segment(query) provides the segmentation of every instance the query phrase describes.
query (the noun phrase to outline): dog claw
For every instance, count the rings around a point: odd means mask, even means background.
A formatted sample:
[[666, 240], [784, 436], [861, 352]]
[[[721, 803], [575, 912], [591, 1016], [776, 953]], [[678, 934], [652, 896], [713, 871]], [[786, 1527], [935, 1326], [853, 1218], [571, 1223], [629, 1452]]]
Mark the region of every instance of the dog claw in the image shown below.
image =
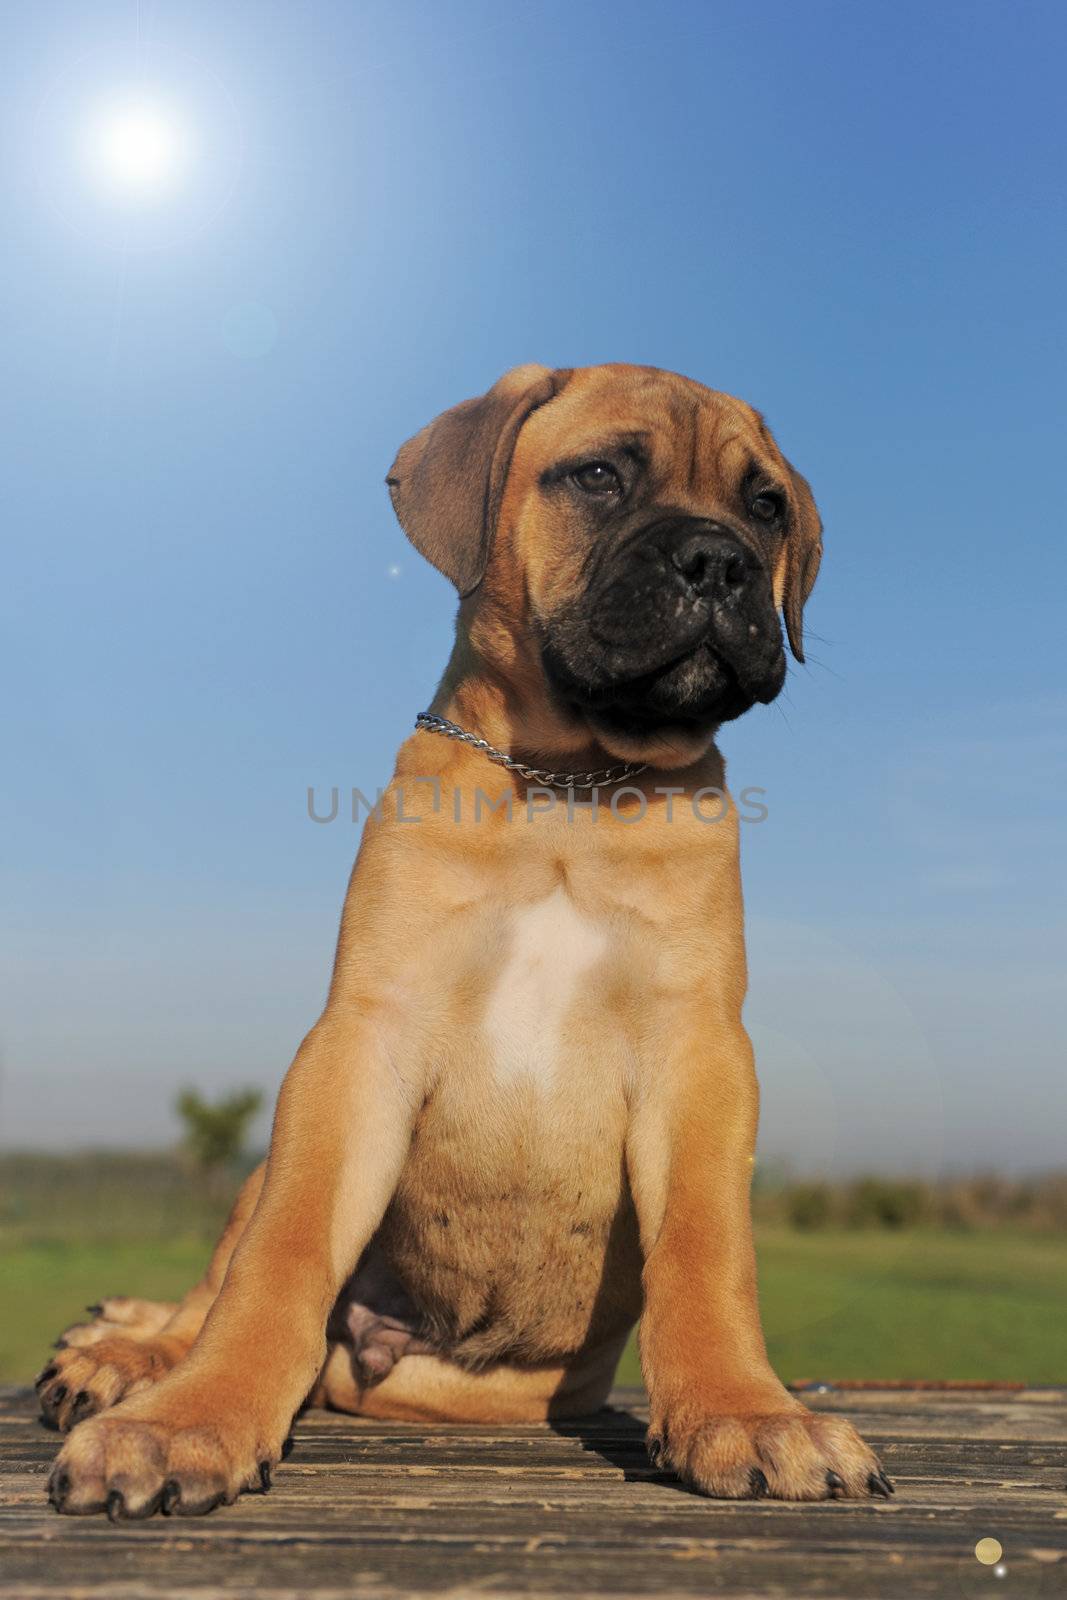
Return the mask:
[[269, 1461], [264, 1460], [259, 1463], [258, 1468], [261, 1492], [266, 1493], [272, 1488], [271, 1465]]
[[834, 1493], [839, 1490], [845, 1490], [845, 1483], [841, 1476], [832, 1470], [827, 1470], [826, 1475], [826, 1480], [828, 1488]]
[[70, 1489], [70, 1476], [64, 1469], [50, 1477], [48, 1488], [48, 1500], [55, 1510], [61, 1511], [65, 1502]]
[[170, 1515], [174, 1513], [180, 1504], [181, 1496], [181, 1488], [178, 1480], [170, 1479], [164, 1485], [161, 1498], [161, 1508], [164, 1515]]
[[106, 1513], [109, 1521], [115, 1523], [125, 1519], [126, 1512], [125, 1499], [120, 1490], [113, 1490], [107, 1495], [106, 1506]]
[[653, 1467], [659, 1468], [664, 1461], [666, 1453], [665, 1441], [657, 1436], [651, 1436], [647, 1439], [646, 1446], [649, 1459]]
[[95, 1303], [89, 1305], [85, 1308], [88, 1314], [95, 1318], [102, 1316], [103, 1312], [103, 1306], [99, 1303]]
[[893, 1486], [880, 1470], [878, 1473], [873, 1472], [869, 1474], [867, 1482], [870, 1494], [887, 1499], [895, 1492]]
[[749, 1476], [749, 1482], [750, 1494], [752, 1498], [763, 1498], [768, 1494], [769, 1486], [767, 1477], [759, 1467], [751, 1469]]
[[68, 1418], [68, 1425], [72, 1426], [92, 1413], [93, 1407], [93, 1398], [89, 1391], [83, 1389], [76, 1394]]
[[51, 1363], [43, 1369], [39, 1375], [34, 1379], [34, 1387], [39, 1388], [43, 1385], [48, 1382], [58, 1374], [59, 1369], [57, 1364]]

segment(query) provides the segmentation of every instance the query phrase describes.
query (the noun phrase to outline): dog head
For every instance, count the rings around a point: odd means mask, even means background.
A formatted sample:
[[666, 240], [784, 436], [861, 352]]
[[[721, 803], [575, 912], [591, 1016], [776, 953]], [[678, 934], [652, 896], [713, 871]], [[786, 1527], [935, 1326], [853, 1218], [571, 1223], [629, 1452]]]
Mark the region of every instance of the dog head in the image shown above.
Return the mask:
[[787, 671], [780, 612], [793, 654], [803, 661], [802, 614], [822, 557], [821, 524], [808, 483], [783, 457], [760, 415], [744, 402], [660, 369], [615, 364], [581, 369], [515, 368], [484, 395], [450, 409], [401, 448], [387, 479], [400, 523], [416, 547], [455, 584], [462, 598], [461, 621], [479, 654], [528, 698], [531, 690], [547, 703], [571, 742], [590, 735], [615, 758], [684, 766], [703, 754], [719, 725], [778, 695]]

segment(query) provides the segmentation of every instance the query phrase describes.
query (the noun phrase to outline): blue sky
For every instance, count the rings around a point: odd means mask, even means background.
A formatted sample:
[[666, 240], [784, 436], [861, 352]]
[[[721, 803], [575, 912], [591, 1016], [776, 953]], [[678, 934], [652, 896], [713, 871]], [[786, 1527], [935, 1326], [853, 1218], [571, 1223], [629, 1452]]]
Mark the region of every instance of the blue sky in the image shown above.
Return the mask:
[[[723, 733], [734, 784], [766, 787], [771, 817], [744, 837], [752, 983], [748, 1012], [764, 1080], [763, 1152], [814, 1169], [1062, 1165], [1067, 1106], [1063, 1021], [1066, 693], [1063, 683], [1064, 60], [1067, 14], [1058, 4], [777, 3], [328, 3], [41, 3], [3, 9], [1, 314], [7, 378], [0, 393], [5, 549], [0, 625], [5, 705], [0, 1142], [56, 1144], [170, 1140], [175, 1086], [275, 1085], [322, 1002], [356, 829], [307, 821], [306, 786], [376, 785], [435, 683], [452, 635], [452, 591], [402, 541], [382, 481], [399, 441], [516, 362], [642, 361], [678, 370], [756, 403], [817, 491], [828, 555], [809, 612], [810, 657], [781, 698]], [[84, 168], [85, 122], [134, 83], [178, 109], [192, 144], [170, 193], [121, 201]]]

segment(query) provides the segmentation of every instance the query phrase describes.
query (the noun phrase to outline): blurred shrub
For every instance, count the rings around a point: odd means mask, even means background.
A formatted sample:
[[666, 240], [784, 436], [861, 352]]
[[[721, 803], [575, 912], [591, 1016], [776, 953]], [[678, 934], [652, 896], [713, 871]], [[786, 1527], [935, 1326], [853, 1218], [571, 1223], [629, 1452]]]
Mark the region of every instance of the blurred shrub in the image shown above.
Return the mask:
[[922, 1183], [872, 1177], [865, 1177], [850, 1185], [844, 1196], [843, 1219], [850, 1228], [875, 1226], [894, 1229], [916, 1225], [928, 1218], [931, 1210], [927, 1188]]
[[903, 1229], [922, 1226], [966, 1230], [1006, 1228], [1038, 1232], [1067, 1231], [1067, 1173], [1052, 1173], [1016, 1178], [996, 1173], [983, 1173], [935, 1181], [868, 1175], [838, 1182], [826, 1180], [797, 1180], [774, 1166], [757, 1173], [753, 1186], [753, 1214], [758, 1224], [809, 1230], [833, 1227]]
[[184, 1145], [196, 1166], [209, 1182], [219, 1183], [222, 1171], [234, 1164], [243, 1152], [250, 1123], [263, 1104], [263, 1094], [256, 1089], [236, 1091], [211, 1102], [204, 1099], [195, 1089], [185, 1088], [176, 1097], [175, 1108], [184, 1128]]
[[834, 1220], [834, 1205], [832, 1192], [828, 1184], [815, 1182], [794, 1184], [788, 1192], [786, 1201], [787, 1219], [792, 1227], [804, 1230], [824, 1228]]
[[191, 1177], [188, 1162], [172, 1152], [95, 1151], [60, 1155], [28, 1151], [0, 1156], [0, 1246], [22, 1243], [83, 1243], [122, 1240], [172, 1239], [180, 1237], [216, 1238], [241, 1179], [255, 1162], [249, 1155], [217, 1190]]

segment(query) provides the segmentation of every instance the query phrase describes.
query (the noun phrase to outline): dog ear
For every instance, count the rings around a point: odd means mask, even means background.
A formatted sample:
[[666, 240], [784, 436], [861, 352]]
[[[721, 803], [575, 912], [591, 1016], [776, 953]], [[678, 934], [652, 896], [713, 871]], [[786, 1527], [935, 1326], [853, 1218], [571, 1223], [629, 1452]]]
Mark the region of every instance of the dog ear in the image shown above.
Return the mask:
[[466, 596], [481, 583], [489, 557], [506, 480], [518, 434], [528, 415], [560, 392], [571, 371], [530, 364], [514, 368], [500, 378], [484, 396], [462, 402], [442, 414], [401, 447], [386, 479], [399, 523], [414, 546]]
[[786, 543], [782, 609], [789, 643], [796, 661], [804, 663], [802, 610], [816, 581], [822, 555], [822, 524], [810, 486], [805, 478], [786, 461], [792, 484], [792, 524]]

